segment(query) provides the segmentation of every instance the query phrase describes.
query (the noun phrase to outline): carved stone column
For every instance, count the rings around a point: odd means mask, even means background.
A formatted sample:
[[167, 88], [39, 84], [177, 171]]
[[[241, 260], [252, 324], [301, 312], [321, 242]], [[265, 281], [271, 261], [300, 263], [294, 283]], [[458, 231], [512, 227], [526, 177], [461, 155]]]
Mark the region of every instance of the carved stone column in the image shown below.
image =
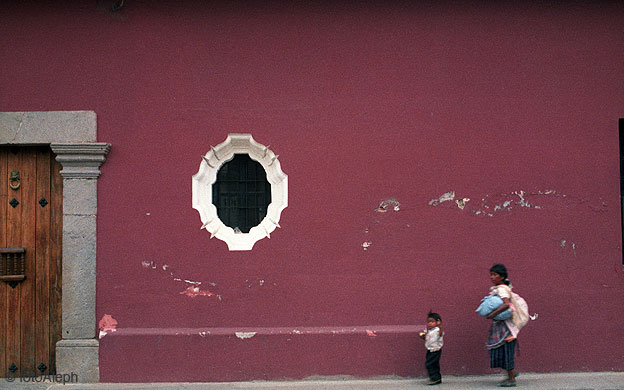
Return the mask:
[[57, 155], [56, 160], [62, 164], [61, 176], [63, 177], [63, 212], [62, 275], [63, 280], [62, 303], [62, 339], [56, 344], [56, 364], [58, 373], [76, 373], [80, 382], [99, 382], [99, 345], [96, 335], [96, 227], [97, 205], [97, 180], [100, 174], [99, 167], [105, 160], [110, 148], [110, 143], [51, 143], [51, 149]]

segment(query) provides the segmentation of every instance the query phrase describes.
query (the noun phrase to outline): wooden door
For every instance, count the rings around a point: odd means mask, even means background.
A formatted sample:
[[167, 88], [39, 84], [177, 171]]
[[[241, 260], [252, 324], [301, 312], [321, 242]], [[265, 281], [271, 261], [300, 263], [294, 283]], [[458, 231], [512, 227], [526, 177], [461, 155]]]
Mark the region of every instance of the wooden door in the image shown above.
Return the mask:
[[11, 254], [0, 254], [0, 268], [5, 267], [0, 272], [0, 376], [8, 377], [31, 376], [55, 374], [55, 344], [61, 337], [61, 263], [62, 211], [62, 179], [60, 175], [60, 164], [56, 162], [49, 146], [0, 146], [0, 247], [0, 251], [15, 252], [15, 248], [24, 248], [23, 280], [15, 282], [20, 277], [7, 277], [6, 273], [15, 273], [9, 265]]

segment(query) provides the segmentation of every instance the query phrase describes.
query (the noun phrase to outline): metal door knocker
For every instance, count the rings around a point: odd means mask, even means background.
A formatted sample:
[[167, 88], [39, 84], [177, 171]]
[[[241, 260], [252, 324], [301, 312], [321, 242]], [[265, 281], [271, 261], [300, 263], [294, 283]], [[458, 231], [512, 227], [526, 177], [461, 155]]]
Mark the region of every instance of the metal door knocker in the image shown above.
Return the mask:
[[[16, 190], [20, 187], [20, 182], [19, 171], [12, 171], [10, 175], [9, 181], [9, 185], [11, 189]], [[15, 182], [18, 184], [13, 184]]]

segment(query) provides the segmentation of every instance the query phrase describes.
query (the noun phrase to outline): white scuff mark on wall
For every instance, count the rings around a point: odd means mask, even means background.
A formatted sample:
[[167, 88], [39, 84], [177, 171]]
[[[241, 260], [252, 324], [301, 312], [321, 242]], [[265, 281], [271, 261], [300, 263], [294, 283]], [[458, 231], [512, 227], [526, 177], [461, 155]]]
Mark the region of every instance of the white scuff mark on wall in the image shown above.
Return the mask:
[[372, 244], [372, 242], [366, 242], [362, 243], [362, 249], [366, 251]]
[[210, 336], [210, 332], [208, 331], [201, 331], [198, 333], [202, 338], [206, 338], [209, 334]]
[[20, 123], [18, 128], [15, 134], [14, 140], [16, 139], [21, 130], [23, 126], [23, 120], [20, 120]]
[[17, 139], [20, 132], [23, 126], [23, 119], [20, 119], [20, 122], [18, 128], [16, 130], [14, 135], [13, 136], [11, 143], [15, 142], [16, 138]]
[[235, 332], [236, 337], [240, 339], [249, 339], [255, 336], [256, 334], [256, 332]]
[[436, 199], [431, 199], [429, 203], [430, 206], [438, 206], [438, 205], [447, 201], [451, 201], [454, 200], [455, 196], [455, 192], [454, 191], [450, 191], [441, 195]]
[[539, 315], [538, 313], [534, 313], [534, 315], [531, 315], [529, 316], [531, 320], [535, 320], [537, 319]]
[[376, 337], [377, 335], [375, 331], [370, 330], [366, 330], [366, 332], [367, 336], [372, 337]]
[[[203, 283], [201, 282], [193, 281], [179, 278], [175, 277], [173, 279], [174, 281], [183, 282], [190, 284], [196, 285], [200, 285]], [[215, 284], [211, 283], [209, 283], [213, 286], [215, 286]]]

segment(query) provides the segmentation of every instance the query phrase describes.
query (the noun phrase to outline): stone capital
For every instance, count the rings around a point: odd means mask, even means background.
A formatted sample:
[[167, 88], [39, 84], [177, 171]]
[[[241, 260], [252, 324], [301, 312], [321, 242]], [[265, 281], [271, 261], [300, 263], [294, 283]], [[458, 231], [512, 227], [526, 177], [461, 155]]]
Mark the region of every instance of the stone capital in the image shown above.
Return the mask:
[[110, 150], [110, 144], [106, 143], [86, 143], [58, 144], [54, 143], [50, 145], [53, 152], [57, 155], [56, 160], [62, 164], [63, 168], [60, 173], [64, 179], [97, 179], [101, 173], [99, 169], [100, 165], [106, 160], [106, 156]]

